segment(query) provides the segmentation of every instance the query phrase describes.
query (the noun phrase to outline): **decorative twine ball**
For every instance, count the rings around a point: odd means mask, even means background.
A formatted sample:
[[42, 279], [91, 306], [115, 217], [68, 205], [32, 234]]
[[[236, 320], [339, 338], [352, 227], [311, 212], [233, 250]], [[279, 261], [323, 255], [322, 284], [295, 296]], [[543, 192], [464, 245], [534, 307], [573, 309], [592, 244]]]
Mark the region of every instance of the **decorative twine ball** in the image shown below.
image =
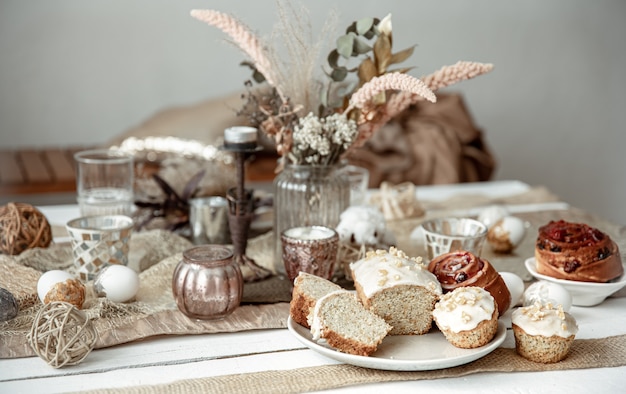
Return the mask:
[[29, 343], [37, 355], [54, 368], [59, 368], [65, 365], [74, 365], [80, 363], [94, 348], [97, 338], [97, 334], [85, 313], [71, 304], [64, 302], [52, 302], [43, 306], [36, 315], [28, 339]]
[[52, 234], [51, 227], [45, 216], [36, 208], [31, 205], [24, 203], [8, 203], [7, 205], [0, 207], [0, 252], [11, 255], [17, 255], [27, 249], [38, 247], [48, 247], [52, 240]]

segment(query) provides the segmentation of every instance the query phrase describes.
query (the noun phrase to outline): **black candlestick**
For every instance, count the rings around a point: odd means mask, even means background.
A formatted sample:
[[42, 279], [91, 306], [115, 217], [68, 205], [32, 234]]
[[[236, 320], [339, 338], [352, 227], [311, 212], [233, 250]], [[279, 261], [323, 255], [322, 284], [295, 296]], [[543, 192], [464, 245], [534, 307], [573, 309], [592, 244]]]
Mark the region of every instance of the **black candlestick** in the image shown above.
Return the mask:
[[272, 273], [268, 270], [260, 266], [252, 259], [246, 255], [246, 251], [250, 225], [254, 217], [254, 201], [253, 190], [245, 188], [245, 161], [248, 155], [262, 149], [256, 144], [256, 129], [247, 127], [227, 129], [225, 133], [225, 141], [223, 149], [234, 153], [237, 177], [236, 187], [229, 189], [227, 193], [227, 199], [229, 203], [229, 224], [233, 246], [233, 257], [240, 265], [248, 267], [254, 275], [246, 281], [255, 281], [269, 277]]

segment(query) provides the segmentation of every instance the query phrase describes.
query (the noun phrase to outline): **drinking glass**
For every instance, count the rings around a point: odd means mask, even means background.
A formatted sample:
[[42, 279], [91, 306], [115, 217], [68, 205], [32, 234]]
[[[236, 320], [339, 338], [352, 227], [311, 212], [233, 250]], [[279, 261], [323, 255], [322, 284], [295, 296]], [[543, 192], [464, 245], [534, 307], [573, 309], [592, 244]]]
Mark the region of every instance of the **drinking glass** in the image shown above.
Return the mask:
[[343, 169], [348, 179], [350, 186], [350, 206], [367, 204], [367, 194], [369, 183], [369, 171], [365, 168], [352, 165], [346, 165]]
[[134, 168], [133, 155], [117, 150], [90, 150], [78, 152], [74, 155], [77, 165], [77, 198], [80, 210], [81, 216], [102, 215], [128, 215], [132, 214], [133, 200]]

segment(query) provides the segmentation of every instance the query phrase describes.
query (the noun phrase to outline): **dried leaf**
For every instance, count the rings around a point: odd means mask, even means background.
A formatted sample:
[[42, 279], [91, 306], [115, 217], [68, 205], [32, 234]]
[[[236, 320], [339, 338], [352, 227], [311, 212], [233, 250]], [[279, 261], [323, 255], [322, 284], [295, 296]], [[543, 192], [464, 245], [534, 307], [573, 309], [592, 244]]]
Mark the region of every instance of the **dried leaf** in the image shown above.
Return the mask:
[[379, 75], [384, 74], [390, 62], [392, 54], [391, 51], [391, 44], [388, 36], [386, 35], [379, 36], [374, 45], [374, 50], [375, 60], [378, 72]]
[[415, 68], [413, 67], [406, 67], [402, 68], [396, 69], [391, 69], [387, 70], [387, 73], [396, 73], [394, 72], [401, 73], [406, 73], [411, 70]]
[[207, 170], [202, 170], [195, 174], [191, 179], [186, 185], [182, 193], [182, 197], [185, 202], [194, 195], [198, 188], [200, 182], [204, 176]]
[[360, 64], [358, 71], [359, 81], [361, 85], [369, 81], [374, 77], [377, 76], [377, 70], [375, 65], [373, 61], [369, 56]]
[[336, 82], [339, 82], [344, 81], [348, 74], [348, 70], [346, 68], [342, 67], [341, 68], [337, 68], [332, 71], [330, 75], [331, 79]]
[[389, 65], [393, 64], [397, 64], [402, 62], [409, 58], [413, 53], [414, 51], [415, 45], [411, 47], [396, 53], [392, 55], [390, 61], [389, 60]]
[[346, 28], [346, 34], [351, 33], [357, 33], [357, 21], [353, 22]]
[[362, 40], [357, 37], [354, 39], [353, 46], [353, 51], [352, 55], [355, 56], [367, 53], [372, 50], [372, 47]]
[[360, 35], [364, 35], [369, 31], [371, 30], [374, 25], [374, 19], [370, 17], [367, 17], [356, 21], [356, 33]]
[[383, 91], [379, 93], [372, 98], [371, 103], [375, 106], [384, 104], [386, 102], [387, 94], [385, 91]]
[[162, 178], [157, 174], [153, 174], [153, 178], [156, 182], [159, 185], [166, 195], [166, 199], [171, 199], [172, 197], [177, 200], [181, 200], [181, 199], [177, 192]]
[[353, 53], [353, 49], [354, 41], [356, 36], [355, 33], [349, 33], [339, 37], [336, 41], [336, 49], [339, 54], [344, 58], [349, 59]]
[[340, 82], [344, 80], [347, 76], [349, 72], [355, 72], [358, 68], [350, 69], [345, 67], [338, 64], [340, 58], [339, 54], [337, 50], [332, 50], [327, 57], [328, 63], [333, 70], [327, 74], [332, 80], [336, 82]]
[[362, 35], [369, 40], [370, 40], [375, 36], [379, 34], [378, 32], [377, 25], [380, 23], [380, 19], [378, 18], [373, 18], [373, 25], [371, 29]]
[[252, 70], [252, 77], [255, 82], [259, 84], [260, 84], [266, 81], [266, 79], [264, 75], [260, 72], [258, 70], [254, 65], [252, 62], [245, 61], [240, 63], [240, 65], [245, 66], [246, 66]]
[[327, 57], [327, 60], [329, 64], [333, 69], [342, 67], [338, 65], [339, 57], [339, 52], [335, 49], [331, 51]]

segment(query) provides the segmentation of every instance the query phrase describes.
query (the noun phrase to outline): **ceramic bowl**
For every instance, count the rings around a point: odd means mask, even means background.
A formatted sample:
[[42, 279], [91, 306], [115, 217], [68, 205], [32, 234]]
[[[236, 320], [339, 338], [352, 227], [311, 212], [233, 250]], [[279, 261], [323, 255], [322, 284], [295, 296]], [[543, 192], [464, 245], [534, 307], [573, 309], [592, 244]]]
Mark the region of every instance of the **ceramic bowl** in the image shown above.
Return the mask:
[[611, 282], [606, 283], [602, 283], [575, 281], [557, 279], [537, 272], [535, 258], [532, 257], [525, 260], [525, 265], [530, 274], [537, 279], [559, 284], [563, 286], [572, 296], [572, 304], [576, 306], [594, 306], [600, 304], [609, 296], [623, 288], [626, 284], [626, 275], [622, 275], [617, 279]]

